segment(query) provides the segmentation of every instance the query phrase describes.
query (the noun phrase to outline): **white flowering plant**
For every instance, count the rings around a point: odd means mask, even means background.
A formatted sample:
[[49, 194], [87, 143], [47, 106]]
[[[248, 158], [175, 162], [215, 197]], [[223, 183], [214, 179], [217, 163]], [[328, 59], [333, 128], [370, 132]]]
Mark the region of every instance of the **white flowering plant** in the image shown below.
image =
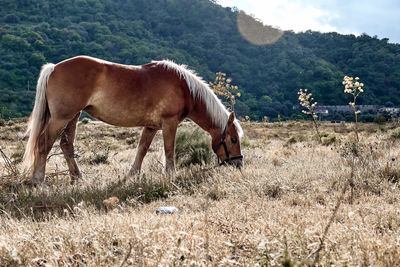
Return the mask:
[[355, 115], [355, 134], [357, 142], [359, 141], [358, 132], [358, 115], [361, 111], [356, 109], [356, 101], [359, 95], [364, 92], [363, 88], [364, 84], [360, 82], [359, 81], [359, 77], [355, 77], [355, 78], [347, 76], [344, 76], [344, 79], [342, 83], [345, 87], [344, 92], [347, 93], [351, 94], [353, 97], [353, 101], [350, 101], [349, 104], [352, 108]]
[[238, 86], [232, 85], [231, 86], [232, 79], [230, 78], [226, 78], [226, 74], [221, 72], [217, 72], [216, 75], [215, 81], [209, 83], [211, 87], [217, 95], [223, 97], [225, 101], [228, 105], [232, 112], [233, 110], [234, 112], [234, 106], [236, 97], [240, 97], [241, 96], [240, 92], [236, 92], [238, 91]]
[[317, 115], [314, 111], [315, 106], [319, 103], [313, 100], [315, 99], [312, 97], [312, 93], [308, 92], [308, 89], [299, 89], [298, 94], [298, 98], [301, 106], [306, 108], [302, 110], [302, 113], [307, 114], [308, 114], [312, 117], [314, 124], [320, 143], [322, 143], [321, 134], [320, 136], [317, 120]]

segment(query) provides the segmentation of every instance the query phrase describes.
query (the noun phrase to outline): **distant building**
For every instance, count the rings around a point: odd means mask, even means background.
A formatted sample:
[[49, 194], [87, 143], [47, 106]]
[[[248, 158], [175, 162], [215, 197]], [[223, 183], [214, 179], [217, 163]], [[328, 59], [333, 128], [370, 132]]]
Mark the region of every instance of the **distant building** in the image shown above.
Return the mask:
[[[332, 113], [340, 112], [341, 113], [352, 113], [354, 112], [352, 106], [348, 105], [318, 105], [314, 108], [314, 112], [323, 116], [326, 116]], [[359, 110], [363, 113], [364, 112], [371, 112], [377, 113], [378, 111], [377, 106], [373, 105], [357, 105], [355, 110]]]
[[391, 115], [398, 115], [400, 112], [400, 108], [388, 107], [383, 107], [378, 109], [378, 113], [382, 113], [386, 112], [390, 114]]
[[329, 114], [329, 110], [327, 109], [325, 109], [316, 107], [315, 106], [314, 111], [316, 114], [327, 115]]

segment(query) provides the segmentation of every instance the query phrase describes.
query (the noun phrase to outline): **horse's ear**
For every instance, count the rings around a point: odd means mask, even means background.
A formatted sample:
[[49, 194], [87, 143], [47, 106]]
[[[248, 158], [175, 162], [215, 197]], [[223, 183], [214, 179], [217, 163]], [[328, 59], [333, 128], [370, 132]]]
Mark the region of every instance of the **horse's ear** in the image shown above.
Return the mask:
[[234, 112], [231, 112], [228, 119], [228, 125], [232, 125], [235, 119], [235, 115]]

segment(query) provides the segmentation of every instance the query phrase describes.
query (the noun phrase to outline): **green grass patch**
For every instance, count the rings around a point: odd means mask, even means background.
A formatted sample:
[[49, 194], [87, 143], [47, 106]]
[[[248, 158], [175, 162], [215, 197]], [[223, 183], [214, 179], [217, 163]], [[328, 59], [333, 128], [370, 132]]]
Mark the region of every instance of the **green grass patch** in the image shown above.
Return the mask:
[[211, 142], [209, 136], [201, 130], [197, 128], [193, 130], [180, 128], [176, 136], [175, 157], [178, 166], [201, 165], [205, 165], [210, 163], [212, 159], [213, 155], [210, 144]]

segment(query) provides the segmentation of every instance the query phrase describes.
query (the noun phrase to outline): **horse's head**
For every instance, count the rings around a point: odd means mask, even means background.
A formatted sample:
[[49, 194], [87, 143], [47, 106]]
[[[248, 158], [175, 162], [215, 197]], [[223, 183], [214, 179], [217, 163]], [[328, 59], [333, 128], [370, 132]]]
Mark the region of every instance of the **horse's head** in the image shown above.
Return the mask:
[[241, 154], [240, 141], [240, 137], [239, 132], [235, 125], [235, 116], [233, 111], [229, 116], [228, 121], [223, 132], [217, 135], [212, 137], [212, 146], [215, 153], [216, 153], [221, 165], [228, 164], [233, 165], [239, 168], [243, 167], [243, 157]]

